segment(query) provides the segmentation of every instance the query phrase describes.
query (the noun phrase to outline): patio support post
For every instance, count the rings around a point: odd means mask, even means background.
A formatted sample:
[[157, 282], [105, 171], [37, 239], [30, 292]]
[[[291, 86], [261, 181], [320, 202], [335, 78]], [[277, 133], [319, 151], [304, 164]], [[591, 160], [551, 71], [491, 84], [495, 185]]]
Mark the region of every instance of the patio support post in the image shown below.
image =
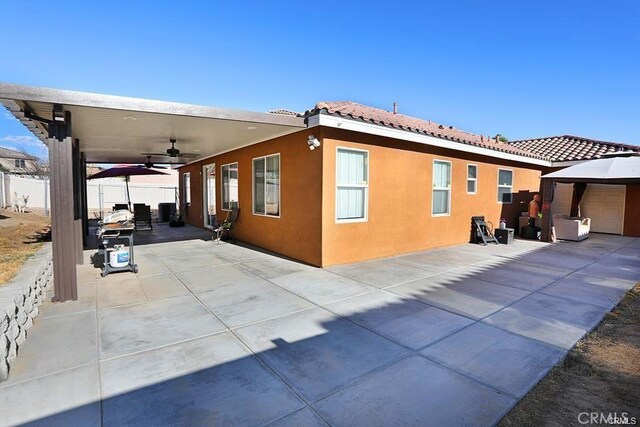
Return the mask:
[[546, 242], [552, 242], [551, 231], [552, 224], [551, 211], [551, 203], [553, 199], [554, 181], [550, 179], [543, 178], [541, 183], [542, 193], [542, 206], [541, 210], [542, 214], [541, 231], [541, 241]]
[[80, 141], [75, 138], [72, 148], [72, 157], [73, 165], [72, 169], [73, 179], [73, 200], [74, 222], [75, 250], [76, 264], [81, 266], [84, 262], [83, 251], [83, 244], [82, 203], [82, 189], [81, 175], [82, 162], [80, 150]]
[[87, 191], [86, 158], [85, 153], [81, 151], [80, 155], [81, 159], [80, 178], [81, 187], [80, 185], [82, 197], [81, 195], [82, 211], [82, 241], [83, 249], [87, 242], [87, 238], [89, 234], [88, 213]]
[[54, 294], [52, 300], [62, 302], [70, 300], [77, 300], [76, 241], [76, 226], [74, 222], [75, 206], [74, 208], [73, 144], [70, 126], [71, 115], [67, 111], [64, 123], [53, 121], [49, 124], [49, 135], [48, 142], [50, 162], [51, 205]]

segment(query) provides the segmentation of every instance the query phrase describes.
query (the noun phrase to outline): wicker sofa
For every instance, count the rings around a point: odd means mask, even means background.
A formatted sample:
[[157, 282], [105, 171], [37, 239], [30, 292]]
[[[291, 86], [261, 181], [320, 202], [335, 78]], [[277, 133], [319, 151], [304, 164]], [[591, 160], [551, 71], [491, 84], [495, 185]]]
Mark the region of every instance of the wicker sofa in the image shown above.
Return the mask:
[[590, 218], [580, 218], [570, 217], [566, 215], [553, 215], [556, 238], [558, 239], [576, 241], [580, 241], [588, 238], [590, 229]]

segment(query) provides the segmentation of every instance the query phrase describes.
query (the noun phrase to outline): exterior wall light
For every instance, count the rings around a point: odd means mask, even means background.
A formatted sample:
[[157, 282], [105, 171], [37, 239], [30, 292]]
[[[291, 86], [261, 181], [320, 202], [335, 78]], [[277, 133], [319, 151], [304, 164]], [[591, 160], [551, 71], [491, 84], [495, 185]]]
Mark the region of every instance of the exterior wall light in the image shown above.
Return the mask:
[[53, 117], [55, 121], [64, 122], [65, 120], [65, 113], [63, 108], [62, 105], [56, 104], [55, 104], [53, 108]]
[[308, 142], [309, 148], [310, 150], [314, 150], [316, 148], [320, 147], [320, 141], [313, 135], [309, 135], [308, 138]]

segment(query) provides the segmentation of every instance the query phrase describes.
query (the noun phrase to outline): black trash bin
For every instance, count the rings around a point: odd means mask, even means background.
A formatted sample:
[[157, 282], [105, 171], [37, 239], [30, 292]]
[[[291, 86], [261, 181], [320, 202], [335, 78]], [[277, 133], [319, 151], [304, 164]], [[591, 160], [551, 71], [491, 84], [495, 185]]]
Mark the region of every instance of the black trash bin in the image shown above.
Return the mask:
[[176, 204], [172, 202], [164, 202], [158, 204], [158, 210], [159, 222], [168, 222], [171, 220], [171, 216], [175, 213], [176, 209]]

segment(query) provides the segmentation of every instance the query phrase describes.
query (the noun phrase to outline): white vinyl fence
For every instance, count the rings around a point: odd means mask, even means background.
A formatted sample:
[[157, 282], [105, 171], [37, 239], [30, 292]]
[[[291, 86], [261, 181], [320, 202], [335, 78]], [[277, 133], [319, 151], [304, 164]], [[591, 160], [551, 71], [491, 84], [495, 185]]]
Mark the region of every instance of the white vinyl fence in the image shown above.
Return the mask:
[[[32, 208], [44, 209], [47, 214], [50, 208], [50, 187], [48, 179], [39, 179], [34, 177], [13, 175], [0, 173], [0, 207], [11, 207], [14, 191], [19, 196], [29, 196], [27, 209]], [[87, 182], [87, 203], [89, 211], [99, 212], [101, 217], [104, 212], [110, 211], [115, 203], [127, 203], [126, 188], [124, 180], [115, 178], [91, 181]], [[178, 188], [173, 186], [161, 186], [154, 184], [133, 184], [129, 183], [131, 203], [143, 203], [151, 206], [151, 209], [157, 209], [159, 203], [166, 202], [178, 202]]]

